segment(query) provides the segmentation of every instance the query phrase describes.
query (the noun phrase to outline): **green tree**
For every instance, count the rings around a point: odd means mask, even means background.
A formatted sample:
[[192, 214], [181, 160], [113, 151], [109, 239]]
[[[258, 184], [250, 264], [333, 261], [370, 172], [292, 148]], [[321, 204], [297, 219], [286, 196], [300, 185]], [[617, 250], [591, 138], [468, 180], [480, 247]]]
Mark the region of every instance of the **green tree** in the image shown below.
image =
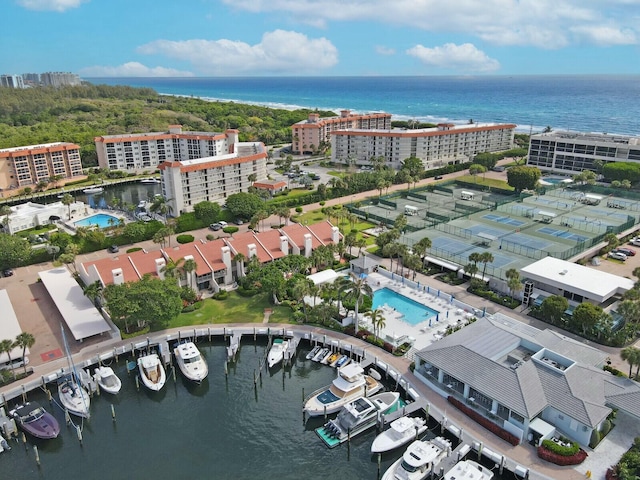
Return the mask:
[[188, 285], [190, 288], [194, 289], [193, 280], [193, 273], [197, 271], [197, 264], [193, 257], [185, 260], [182, 266], [182, 270], [183, 270], [186, 276]]
[[[498, 160], [500, 159], [500, 155], [498, 154], [488, 152], [484, 152], [476, 155], [473, 160], [473, 164], [480, 165], [484, 167], [485, 171], [492, 169], [496, 165]], [[526, 150], [525, 153], [526, 156]]]
[[508, 168], [507, 173], [507, 183], [514, 188], [516, 192], [520, 192], [523, 190], [531, 190], [535, 189], [541, 176], [541, 172], [537, 167], [519, 166]]
[[640, 349], [632, 346], [624, 347], [620, 352], [621, 359], [629, 363], [629, 378], [633, 377], [632, 376], [632, 370], [634, 365], [640, 364]]
[[23, 238], [5, 233], [0, 233], [0, 269], [4, 269], [16, 267], [27, 263], [31, 256], [31, 248], [28, 242]]
[[513, 268], [508, 270], [504, 273], [507, 279], [507, 285], [509, 289], [511, 298], [514, 298], [515, 294], [520, 291], [523, 287], [518, 270]]
[[573, 328], [581, 331], [584, 336], [593, 331], [594, 328], [603, 315], [603, 311], [601, 307], [585, 302], [577, 306], [574, 310], [570, 318], [569, 325]]
[[130, 243], [136, 243], [142, 241], [146, 232], [145, 224], [139, 221], [135, 222], [127, 223], [123, 229], [122, 235], [129, 240]]
[[495, 259], [492, 253], [487, 251], [488, 252], [482, 252], [480, 255], [480, 262], [483, 263], [483, 266], [482, 275], [484, 281], [486, 269], [488, 263], [492, 263]]
[[477, 180], [476, 176], [481, 173], [485, 173], [486, 172], [486, 168], [482, 165], [478, 164], [472, 164], [469, 168], [469, 172], [474, 178], [474, 180], [477, 184]]
[[364, 295], [371, 296], [373, 295], [372, 289], [364, 278], [357, 278], [352, 280], [351, 284], [346, 292], [347, 297], [354, 301], [355, 305], [355, 331], [357, 334], [359, 327], [359, 308], [362, 302]]
[[100, 281], [96, 281], [84, 287], [83, 292], [85, 296], [91, 300], [94, 305], [102, 304], [102, 300], [103, 286]]
[[14, 348], [15, 348], [14, 341], [6, 339], [1, 341], [0, 342], [0, 352], [2, 353], [6, 353], [8, 357], [8, 360], [11, 366], [13, 377], [15, 380], [15, 376], [14, 365], [12, 362], [11, 353]]
[[36, 338], [30, 333], [26, 332], [22, 332], [15, 338], [14, 346], [22, 348], [22, 354], [24, 371], [25, 375], [27, 374], [25, 353], [27, 348], [31, 348], [35, 344]]
[[240, 192], [229, 196], [226, 201], [227, 208], [233, 216], [245, 219], [250, 219], [259, 211], [264, 209], [264, 201], [257, 195], [244, 192]]
[[2, 229], [0, 229], [0, 231], [4, 231], [9, 234], [9, 229], [7, 228], [9, 225], [9, 217], [12, 212], [11, 208], [8, 205], [4, 204], [0, 206], [0, 216], [3, 216], [2, 223]]
[[379, 334], [381, 330], [386, 326], [386, 318], [382, 309], [378, 308], [369, 312], [366, 314], [369, 318], [373, 327], [375, 337], [379, 339]]
[[414, 244], [412, 248], [413, 252], [420, 257], [423, 265], [425, 260], [427, 250], [431, 249], [432, 245], [432, 242], [429, 237], [424, 237]]
[[410, 176], [414, 178], [422, 178], [424, 171], [424, 165], [422, 160], [416, 157], [412, 156], [403, 160], [401, 166], [401, 170], [407, 171]]
[[67, 206], [68, 210], [68, 218], [70, 221], [71, 217], [71, 212], [70, 208], [73, 203], [74, 203], [74, 198], [71, 194], [67, 193], [65, 193], [62, 198], [61, 201], [63, 205]]
[[209, 224], [214, 223], [220, 219], [221, 211], [220, 205], [218, 203], [207, 201], [203, 201], [198, 203], [193, 206], [194, 214], [198, 219], [202, 220], [205, 224]]
[[554, 295], [544, 299], [541, 305], [541, 313], [544, 320], [550, 323], [557, 325], [561, 323], [562, 316], [569, 306], [568, 300], [562, 296]]

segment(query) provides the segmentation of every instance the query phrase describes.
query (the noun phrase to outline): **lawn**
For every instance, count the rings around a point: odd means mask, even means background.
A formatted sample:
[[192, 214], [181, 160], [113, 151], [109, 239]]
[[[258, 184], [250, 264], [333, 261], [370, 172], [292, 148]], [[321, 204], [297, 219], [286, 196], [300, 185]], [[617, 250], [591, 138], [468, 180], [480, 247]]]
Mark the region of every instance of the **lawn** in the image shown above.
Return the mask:
[[230, 323], [262, 323], [264, 316], [264, 308], [273, 309], [270, 318], [271, 323], [288, 323], [291, 311], [288, 307], [275, 306], [268, 301], [266, 294], [259, 294], [252, 297], [243, 297], [232, 291], [226, 300], [205, 299], [201, 308], [192, 312], [182, 313], [169, 324], [168, 328], [188, 326], [192, 325]]
[[466, 175], [457, 178], [459, 181], [477, 184], [479, 186], [484, 186], [497, 188], [507, 190], [513, 191], [515, 189], [508, 185], [507, 181], [497, 179], [489, 178], [484, 178], [480, 175], [474, 176], [470, 175]]

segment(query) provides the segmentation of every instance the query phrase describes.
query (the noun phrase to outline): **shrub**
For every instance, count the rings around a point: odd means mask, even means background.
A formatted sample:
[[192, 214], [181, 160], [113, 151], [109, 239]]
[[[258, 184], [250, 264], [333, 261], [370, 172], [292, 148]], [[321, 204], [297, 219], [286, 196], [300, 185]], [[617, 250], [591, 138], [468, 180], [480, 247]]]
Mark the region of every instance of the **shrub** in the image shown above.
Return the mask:
[[182, 234], [176, 236], [176, 241], [181, 244], [192, 243], [195, 239], [194, 235], [187, 234]]
[[612, 426], [612, 423], [607, 419], [605, 420], [604, 420], [600, 428], [600, 433], [602, 437], [606, 436], [611, 430]]
[[239, 227], [235, 226], [227, 226], [222, 229], [223, 232], [227, 234], [232, 235], [237, 232], [239, 231]]
[[[579, 445], [574, 442], [570, 442], [570, 446], [563, 446], [556, 443], [550, 440], [543, 440], [542, 445], [548, 450], [558, 455], [563, 456], [572, 456], [576, 454], [580, 449]], [[564, 441], [569, 441], [566, 439], [561, 439]]]
[[209, 241], [213, 241], [215, 238], [216, 237], [212, 234], [208, 234], [207, 233], [206, 238]]
[[548, 441], [544, 440], [542, 445], [538, 447], [537, 452], [539, 458], [561, 466], [576, 465], [581, 464], [587, 457], [587, 453], [578, 446], [575, 454], [569, 456], [556, 453], [546, 448], [544, 444]]
[[250, 289], [246, 288], [241, 285], [236, 289], [236, 293], [239, 295], [243, 297], [251, 297], [259, 293], [257, 289]]
[[502, 427], [483, 416], [478, 412], [467, 406], [452, 396], [447, 397], [448, 402], [460, 410], [468, 416], [488, 430], [515, 446], [520, 443], [519, 439], [514, 435], [507, 431]]
[[142, 248], [140, 247], [134, 247], [132, 248], [128, 249], [127, 248], [126, 253], [131, 253], [142, 250]]
[[600, 442], [601, 438], [600, 432], [597, 430], [593, 430], [591, 436], [590, 440], [589, 445], [591, 448], [595, 448], [598, 444]]
[[229, 295], [227, 291], [225, 290], [221, 290], [219, 291], [213, 295], [213, 298], [217, 300], [223, 300], [227, 299]]

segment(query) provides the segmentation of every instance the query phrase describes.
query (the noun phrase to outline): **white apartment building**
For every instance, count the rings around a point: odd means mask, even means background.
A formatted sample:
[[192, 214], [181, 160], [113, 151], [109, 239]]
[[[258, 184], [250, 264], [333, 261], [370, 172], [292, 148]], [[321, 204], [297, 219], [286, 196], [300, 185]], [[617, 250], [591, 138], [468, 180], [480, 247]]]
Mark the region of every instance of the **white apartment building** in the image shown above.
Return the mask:
[[63, 86], [73, 86], [80, 85], [81, 81], [80, 77], [76, 74], [68, 72], [47, 72], [40, 74], [40, 84], [44, 86], [60, 87]]
[[319, 114], [315, 113], [309, 114], [308, 119], [292, 125], [292, 152], [297, 154], [310, 153], [320, 148], [323, 142], [329, 143], [331, 141], [330, 136], [331, 132], [348, 129], [391, 129], [391, 114], [383, 113], [357, 114], [353, 114], [348, 110], [341, 110], [340, 116], [320, 118]]
[[21, 88], [19, 89], [25, 88], [23, 77], [20, 75], [8, 75], [0, 75], [0, 86], [10, 88]]
[[505, 151], [513, 148], [515, 124], [467, 124], [463, 125], [439, 124], [436, 128], [418, 129], [362, 130], [356, 129], [331, 132], [332, 161], [345, 164], [354, 163], [361, 165], [370, 165], [373, 157], [384, 157], [388, 166], [395, 169], [399, 168], [405, 159], [415, 157], [422, 160], [426, 169], [470, 161], [477, 153]]
[[78, 144], [58, 142], [38, 145], [0, 149], [0, 189], [13, 189], [35, 185], [42, 181], [49, 182], [50, 178], [59, 175], [64, 179], [84, 176]]
[[10, 207], [11, 211], [6, 222], [4, 216], [0, 221], [4, 224], [0, 227], [0, 231], [12, 234], [40, 226], [51, 224], [57, 220], [70, 220], [75, 215], [83, 214], [87, 212], [87, 205], [82, 202], [74, 202], [68, 206], [59, 201], [48, 204], [41, 204], [32, 202], [28, 202]]
[[[222, 134], [216, 134], [215, 140], [207, 140], [206, 145], [213, 154], [180, 159], [166, 160], [157, 167], [161, 170], [162, 191], [174, 215], [193, 210], [193, 205], [203, 201], [210, 201], [224, 203], [224, 199], [230, 195], [248, 190], [253, 183], [248, 176], [255, 175], [255, 181], [265, 180], [267, 176], [267, 150], [262, 142], [238, 142], [238, 130], [228, 130]], [[190, 143], [195, 147], [199, 143]]]
[[538, 167], [541, 171], [552, 171], [571, 175], [579, 173], [585, 170], [596, 170], [593, 161], [598, 160], [604, 164], [612, 162], [640, 161], [640, 137], [592, 133], [582, 133], [559, 131], [534, 135], [531, 137], [527, 165]]
[[162, 162], [176, 162], [213, 157], [224, 154], [229, 153], [231, 147], [237, 139], [232, 141], [227, 133], [197, 132], [182, 132], [182, 125], [169, 125], [167, 132], [157, 132], [133, 134], [103, 136], [94, 138], [97, 152], [99, 167], [130, 172], [139, 172], [156, 169]]

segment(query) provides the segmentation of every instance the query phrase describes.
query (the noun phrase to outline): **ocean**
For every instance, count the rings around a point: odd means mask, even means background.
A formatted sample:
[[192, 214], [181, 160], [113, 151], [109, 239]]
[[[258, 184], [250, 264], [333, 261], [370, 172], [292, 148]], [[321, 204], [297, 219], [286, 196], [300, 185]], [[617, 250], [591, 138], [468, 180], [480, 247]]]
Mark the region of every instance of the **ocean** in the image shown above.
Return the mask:
[[191, 96], [214, 100], [233, 101], [286, 109], [305, 108], [338, 111], [346, 109], [359, 113], [382, 112], [392, 113], [394, 120], [413, 120], [436, 123], [446, 121], [456, 123], [478, 122], [515, 123], [522, 133], [538, 132], [548, 126], [555, 130], [565, 130], [636, 135], [640, 135], [640, 75], [536, 75], [532, 76], [378, 76], [352, 77], [232, 77], [210, 78], [86, 78], [94, 84], [124, 85], [150, 87], [162, 94]]

